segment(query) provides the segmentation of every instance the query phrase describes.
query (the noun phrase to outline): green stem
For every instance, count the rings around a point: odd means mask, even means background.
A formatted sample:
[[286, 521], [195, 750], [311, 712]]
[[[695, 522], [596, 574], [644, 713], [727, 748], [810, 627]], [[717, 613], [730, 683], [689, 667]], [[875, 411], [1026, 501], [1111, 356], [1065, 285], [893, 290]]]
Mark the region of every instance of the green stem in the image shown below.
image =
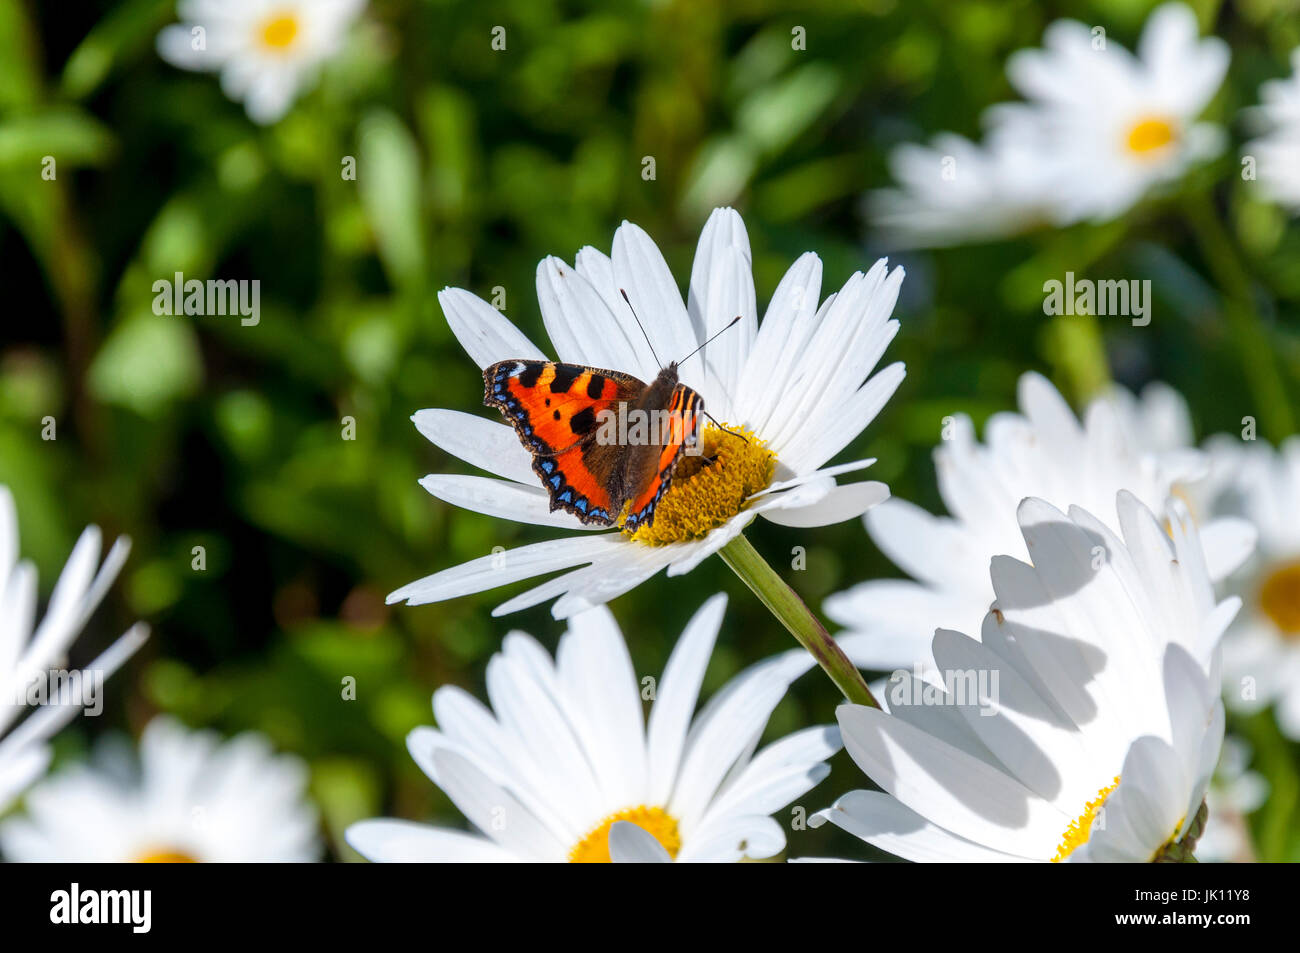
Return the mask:
[[808, 652], [812, 655], [849, 702], [879, 708], [863, 677], [798, 595], [785, 583], [742, 534], [738, 536], [720, 550], [720, 554], [727, 564]]
[[1264, 418], [1264, 432], [1276, 443], [1295, 432], [1295, 421], [1284, 383], [1266, 330], [1260, 322], [1253, 301], [1253, 282], [1206, 192], [1186, 202], [1187, 216], [1208, 267], [1213, 274], [1223, 296], [1223, 312], [1254, 402]]

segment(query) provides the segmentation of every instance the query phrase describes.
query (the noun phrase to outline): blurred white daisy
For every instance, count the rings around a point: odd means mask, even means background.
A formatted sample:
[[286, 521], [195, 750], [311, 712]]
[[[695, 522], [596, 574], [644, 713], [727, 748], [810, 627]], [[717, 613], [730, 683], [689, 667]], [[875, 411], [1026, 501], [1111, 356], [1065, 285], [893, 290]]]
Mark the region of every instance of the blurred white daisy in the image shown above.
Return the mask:
[[993, 126], [1009, 122], [1009, 129], [1032, 129], [1035, 140], [1047, 136], [1047, 148], [1061, 175], [1061, 212], [1068, 219], [1106, 220], [1123, 214], [1153, 187], [1180, 178], [1189, 167], [1221, 152], [1225, 136], [1218, 125], [1197, 121], [1221, 86], [1230, 59], [1227, 43], [1216, 37], [1201, 38], [1195, 13], [1183, 3], [1165, 3], [1151, 14], [1140, 37], [1136, 57], [1096, 29], [1070, 19], [1053, 22], [1044, 33], [1044, 49], [1018, 51], [1008, 60], [1008, 77], [1027, 102], [994, 106], [989, 116]]
[[[972, 629], [984, 616], [994, 595], [987, 576], [990, 559], [1003, 554], [1028, 557], [1015, 519], [1016, 507], [1025, 497], [1038, 497], [1060, 507], [1079, 505], [1116, 528], [1114, 502], [1117, 491], [1128, 490], [1151, 509], [1160, 509], [1173, 489], [1202, 477], [1207, 463], [1195, 450], [1178, 442], [1190, 438], [1185, 406], [1177, 393], [1163, 385], [1145, 390], [1140, 400], [1121, 390], [1091, 402], [1081, 423], [1052, 384], [1037, 373], [1026, 373], [1018, 382], [1020, 413], [999, 413], [988, 419], [983, 446], [975, 440], [972, 422], [962, 414], [945, 420], [945, 440], [933, 451], [940, 492], [952, 517], [938, 517], [895, 497], [866, 515], [865, 523], [873, 541], [892, 561], [916, 580], [870, 580], [826, 599], [825, 614], [850, 631], [835, 637], [848, 656], [862, 668], [885, 671], [930, 663], [929, 647], [935, 628]], [[1224, 577], [1248, 556], [1255, 534], [1241, 519], [1219, 518], [1201, 527], [1214, 580]]]
[[[347, 843], [372, 861], [634, 861], [670, 858], [680, 861], [733, 861], [774, 856], [786, 846], [782, 826], [770, 815], [817, 785], [830, 770], [823, 762], [840, 748], [837, 729], [827, 726], [798, 731], [753, 754], [769, 718], [793, 680], [813, 664], [808, 654], [796, 649], [755, 665], [729, 681], [696, 716], [696, 701], [727, 602], [722, 595], [711, 598], [692, 618], [674, 649], [659, 682], [636, 675], [621, 632], [607, 609], [600, 607], [571, 617], [554, 661], [530, 635], [512, 632], [487, 667], [487, 688], [493, 711], [459, 688], [441, 687], [432, 698], [438, 728], [416, 728], [407, 740], [413, 758], [477, 829], [469, 832], [393, 819], [366, 820], [348, 828]], [[643, 700], [652, 700], [648, 722], [643, 717]]]
[[264, 124], [275, 122], [287, 112], [296, 96], [312, 84], [319, 66], [341, 48], [346, 33], [365, 6], [365, 0], [179, 0], [178, 16], [184, 22], [163, 28], [157, 39], [158, 54], [171, 64], [187, 70], [220, 71], [222, 89], [231, 100], [242, 101], [251, 120]]
[[853, 791], [819, 815], [884, 850], [915, 861], [1144, 861], [1186, 858], [1205, 824], [1203, 802], [1223, 739], [1224, 713], [1218, 694], [1219, 639], [1240, 603], [1232, 598], [1217, 605], [1194, 524], [1177, 502], [1167, 508], [1164, 525], [1130, 493], [1120, 493], [1116, 502], [1122, 538], [1077, 506], [1064, 515], [1041, 500], [1026, 499], [1018, 509], [1019, 524], [1033, 565], [1002, 555], [990, 565], [996, 603], [984, 621], [981, 641], [947, 629], [934, 633], [933, 653], [946, 682], [927, 690], [913, 679], [910, 694], [885, 693], [891, 712], [841, 705], [839, 719], [846, 751], [882, 791]]
[[317, 812], [306, 798], [307, 770], [300, 758], [275, 754], [266, 738], [251, 731], [224, 742], [214, 732], [189, 730], [170, 716], [157, 716], [148, 724], [140, 740], [138, 767], [125, 751], [101, 746], [97, 765], [76, 764], [34, 787], [25, 800], [25, 813], [0, 824], [0, 855], [17, 862], [309, 862], [319, 859]]
[[1266, 129], [1263, 135], [1247, 143], [1243, 152], [1256, 160], [1257, 183], [1269, 199], [1295, 212], [1300, 212], [1300, 48], [1291, 55], [1292, 75], [1282, 80], [1272, 80], [1262, 85], [1260, 92], [1261, 104], [1254, 112], [1253, 118]]
[[1059, 227], [1087, 219], [1102, 221], [1122, 215], [1154, 187], [1177, 179], [1192, 165], [1220, 153], [1225, 135], [1217, 125], [1197, 121], [1222, 83], [1229, 60], [1228, 46], [1219, 38], [1200, 38], [1195, 14], [1183, 4], [1169, 3], [1155, 10], [1144, 28], [1136, 56], [1105, 36], [1104, 30], [1071, 20], [1057, 20], [1045, 30], [1044, 49], [1020, 50], [1008, 60], [1008, 78], [1026, 101], [992, 106], [985, 114], [986, 144], [978, 147], [952, 135], [937, 138], [933, 148], [903, 147], [893, 153], [891, 167], [902, 188], [882, 191], [872, 198], [875, 223], [903, 245], [935, 246], [1005, 237], [1038, 225]]
[[1300, 437], [1291, 437], [1277, 451], [1259, 442], [1239, 443], [1237, 477], [1231, 492], [1220, 499], [1222, 509], [1238, 509], [1257, 528], [1259, 540], [1255, 557], [1229, 584], [1241, 595], [1245, 608], [1224, 644], [1224, 695], [1231, 708], [1248, 712], [1273, 704], [1280, 729], [1289, 737], [1300, 741]]
[[1219, 762], [1206, 797], [1208, 816], [1205, 829], [1197, 845], [1196, 856], [1199, 862], [1230, 863], [1254, 862], [1256, 857], [1247, 817], [1260, 808], [1267, 799], [1269, 787], [1266, 777], [1248, 768], [1251, 756], [1250, 745], [1238, 738], [1227, 736], [1224, 740]]
[[100, 566], [101, 532], [93, 525], [83, 531], [56, 584], [43, 617], [36, 623], [37, 573], [31, 562], [19, 561], [19, 541], [16, 508], [9, 489], [0, 484], [0, 812], [47, 769], [50, 756], [47, 740], [88, 705], [98, 707], [102, 701], [89, 696], [140, 647], [147, 634], [146, 626], [136, 625], [81, 671], [65, 672], [66, 654], [83, 629], [127, 558], [129, 542], [119, 537]]
[[[822, 526], [856, 517], [889, 495], [886, 485], [871, 480], [837, 485], [835, 476], [868, 467], [872, 460], [825, 466], [864, 430], [905, 376], [901, 363], [871, 374], [899, 327], [890, 317], [904, 274], [880, 261], [820, 304], [822, 262], [811, 252], [800, 257], [781, 280], [760, 326], [757, 315], [748, 238], [741, 217], [729, 208], [714, 211], [699, 239], [686, 306], [659, 249], [639, 227], [625, 222], [615, 233], [612, 258], [588, 246], [577, 254], [576, 269], [553, 257], [539, 263], [536, 286], [544, 322], [560, 361], [625, 372], [650, 382], [660, 369], [656, 359], [681, 360], [740, 315], [740, 323], [679, 368], [681, 381], [698, 392], [708, 412], [738, 437], [707, 424], [701, 438], [702, 455], [682, 458], [649, 526], [603, 534], [563, 510], [555, 512], [523, 446], [510, 425], [490, 418], [447, 410], [422, 410], [412, 418], [421, 432], [438, 447], [493, 475], [489, 477], [439, 474], [424, 477], [421, 486], [443, 501], [490, 515], [579, 533], [482, 557], [404, 586], [387, 599], [417, 605], [449, 599], [561, 570], [572, 570], [503, 603], [494, 616], [552, 600], [557, 619], [610, 600], [666, 568], [670, 576], [687, 572], [731, 541], [759, 514], [783, 526]], [[471, 358], [482, 368], [506, 359], [544, 359], [543, 353], [497, 310], [465, 290], [446, 289], [438, 296], [451, 327]]]
[[1031, 129], [1013, 131], [1011, 125], [991, 133], [982, 145], [950, 133], [937, 135], [928, 147], [905, 143], [890, 153], [889, 167], [899, 187], [875, 191], [868, 199], [868, 213], [894, 247], [936, 247], [997, 239], [1041, 227], [1068, 224], [1059, 214], [1061, 178], [1053, 158], [1043, 142], [1035, 142]]

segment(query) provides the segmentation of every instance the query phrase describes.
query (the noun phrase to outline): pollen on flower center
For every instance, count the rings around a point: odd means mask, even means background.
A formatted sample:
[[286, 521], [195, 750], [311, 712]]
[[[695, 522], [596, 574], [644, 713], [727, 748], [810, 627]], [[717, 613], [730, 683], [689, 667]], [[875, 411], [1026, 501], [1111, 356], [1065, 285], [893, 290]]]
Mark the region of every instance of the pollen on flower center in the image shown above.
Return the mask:
[[569, 863], [610, 863], [611, 859], [608, 843], [610, 829], [616, 821], [628, 821], [635, 824], [651, 835], [675, 859], [681, 844], [676, 820], [661, 808], [641, 805], [623, 810], [610, 815], [579, 841], [569, 852]]
[[1116, 776], [1112, 784], [1101, 789], [1094, 799], [1086, 803], [1084, 812], [1070, 824], [1063, 835], [1062, 841], [1051, 862], [1056, 863], [1063, 861], [1079, 847], [1090, 839], [1093, 823], [1108, 797], [1119, 785], [1120, 777]]
[[1283, 634], [1289, 637], [1300, 639], [1300, 559], [1274, 569], [1265, 579], [1259, 591], [1259, 603], [1261, 609]]
[[1128, 149], [1139, 156], [1144, 157], [1172, 143], [1176, 138], [1176, 131], [1173, 123], [1167, 119], [1156, 116], [1149, 116], [1141, 119], [1131, 126], [1127, 134], [1126, 143]]
[[260, 33], [262, 44], [269, 49], [282, 52], [290, 48], [298, 37], [299, 29], [299, 23], [297, 17], [291, 12], [279, 12], [269, 17], [263, 22]]
[[197, 859], [189, 854], [174, 848], [160, 848], [146, 851], [136, 858], [136, 863], [198, 863]]
[[683, 455], [678, 461], [668, 488], [656, 506], [653, 524], [641, 526], [629, 535], [635, 541], [651, 545], [661, 545], [703, 538], [738, 514], [745, 506], [749, 497], [770, 485], [777, 457], [747, 428], [725, 425], [725, 430], [710, 424], [701, 433], [699, 455]]

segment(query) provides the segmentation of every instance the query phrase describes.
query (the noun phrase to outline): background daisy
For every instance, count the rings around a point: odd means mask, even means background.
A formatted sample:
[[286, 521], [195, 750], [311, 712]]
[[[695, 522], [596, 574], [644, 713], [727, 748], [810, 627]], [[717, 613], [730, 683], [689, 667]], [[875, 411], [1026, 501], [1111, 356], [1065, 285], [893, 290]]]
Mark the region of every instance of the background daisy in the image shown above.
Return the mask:
[[[1034, 372], [1019, 379], [1019, 413], [997, 413], [987, 422], [984, 445], [976, 441], [970, 419], [958, 414], [944, 424], [950, 432], [933, 453], [940, 491], [952, 516], [939, 518], [897, 497], [868, 514], [865, 523], [876, 546], [916, 580], [871, 580], [826, 599], [826, 615], [851, 631], [837, 638], [847, 655], [864, 668], [886, 670], [929, 664], [929, 644], [936, 628], [972, 629], [987, 611], [994, 594], [987, 575], [990, 559], [1000, 555], [1027, 556], [1015, 515], [1019, 500], [1034, 495], [1062, 508], [1077, 504], [1116, 529], [1115, 493], [1127, 489], [1150, 508], [1160, 507], [1174, 487], [1202, 478], [1209, 464], [1183, 439], [1191, 439], [1181, 398], [1164, 387], [1146, 391], [1140, 400], [1125, 392], [1092, 401], [1080, 422], [1050, 382]], [[1248, 556], [1254, 535], [1249, 525], [1236, 518], [1207, 519], [1202, 529], [1213, 578], [1222, 578]]]
[[934, 634], [933, 651], [940, 672], [991, 674], [969, 692], [954, 680], [945, 691], [901, 697], [888, 713], [859, 706], [843, 705], [838, 713], [846, 750], [882, 791], [854, 791], [818, 816], [891, 853], [917, 861], [1149, 861], [1161, 856], [1184, 856], [1205, 825], [1202, 805], [1224, 736], [1224, 711], [1217, 694], [1219, 639], [1240, 603], [1232, 598], [1216, 605], [1195, 526], [1178, 504], [1167, 509], [1163, 524], [1131, 494], [1120, 493], [1116, 505], [1122, 537], [1076, 506], [1066, 516], [1040, 500], [1027, 499], [1017, 515], [1032, 565], [1004, 555], [992, 561], [991, 573], [996, 599], [979, 640], [945, 629]]
[[[684, 630], [659, 681], [637, 676], [614, 617], [603, 607], [572, 617], [554, 661], [531, 636], [512, 632], [487, 667], [491, 711], [459, 687], [441, 687], [432, 698], [438, 728], [419, 728], [408, 737], [408, 750], [426, 774], [448, 795], [476, 830], [468, 832], [393, 819], [364, 820], [347, 829], [348, 844], [372, 861], [629, 861], [663, 859], [663, 852], [676, 861], [733, 861], [774, 856], [786, 846], [782, 825], [770, 815], [819, 783], [830, 770], [823, 762], [839, 749], [838, 731], [828, 726], [804, 729], [754, 752], [769, 718], [791, 683], [813, 663], [803, 651], [793, 651], [756, 664], [727, 683], [696, 716], [697, 699], [725, 609], [726, 598], [719, 594], [704, 604]], [[647, 722], [641, 713], [647, 690], [653, 699]], [[638, 831], [611, 831], [620, 821], [637, 826]]]
[[313, 82], [320, 64], [337, 53], [349, 28], [364, 8], [366, 0], [181, 0], [177, 7], [182, 23], [166, 27], [157, 38], [158, 53], [171, 64], [189, 70], [220, 71], [222, 90], [232, 99], [243, 102], [250, 118], [259, 123], [273, 123], [287, 112], [296, 96]]
[[1257, 180], [1260, 188], [1269, 199], [1295, 212], [1300, 211], [1300, 48], [1291, 53], [1292, 72], [1289, 77], [1264, 83], [1260, 89], [1261, 104], [1252, 118], [1265, 129], [1264, 134], [1246, 144], [1244, 154], [1255, 159]]
[[140, 740], [138, 766], [118, 748], [101, 747], [97, 765], [78, 764], [60, 772], [33, 789], [25, 800], [25, 814], [0, 823], [0, 852], [7, 860], [23, 862], [310, 862], [320, 858], [316, 812], [306, 797], [307, 771], [297, 757], [274, 754], [266, 737], [250, 732], [224, 742], [211, 731], [191, 731], [171, 717], [159, 716], [149, 723]]
[[[18, 522], [13, 498], [7, 486], [0, 485], [0, 812], [47, 768], [51, 757], [46, 741], [92, 701], [88, 698], [53, 698], [35, 710], [25, 703], [35, 682], [43, 679], [49, 689], [48, 673], [67, 664], [67, 654], [127, 559], [129, 541], [119, 537], [100, 565], [101, 535], [97, 527], [88, 527], [81, 535], [54, 588], [44, 615], [37, 624], [37, 574], [33, 563], [19, 560]], [[137, 624], [79, 673], [83, 679], [107, 678], [135, 652], [146, 638], [147, 628]]]
[[[1218, 125], [1198, 121], [1221, 85], [1230, 59], [1227, 44], [1215, 37], [1201, 38], [1194, 12], [1182, 3], [1168, 3], [1153, 11], [1143, 30], [1136, 56], [1107, 35], [1106, 28], [1066, 19], [1054, 21], [1044, 33], [1044, 48], [1018, 51], [1007, 60], [1007, 77], [1025, 100], [992, 106], [985, 112], [986, 144], [977, 147], [953, 136], [940, 137], [932, 151], [906, 145], [895, 150], [890, 163], [901, 188], [877, 193], [871, 205], [876, 222], [893, 240], [912, 245], [934, 246], [1003, 237], [1040, 225], [1059, 227], [1084, 220], [1103, 221], [1119, 217], [1155, 187], [1178, 179], [1190, 166], [1222, 151], [1224, 136]], [[952, 176], [939, 175], [944, 161], [951, 162]]]
[[1044, 34], [1044, 49], [1018, 51], [1008, 60], [1008, 77], [1027, 102], [993, 107], [991, 122], [1021, 125], [1047, 137], [1046, 147], [1060, 168], [1062, 213], [1071, 219], [1114, 219], [1142, 198], [1152, 187], [1178, 178], [1194, 163], [1213, 157], [1224, 147], [1221, 128], [1198, 120], [1222, 84], [1230, 56], [1227, 44], [1217, 37], [1202, 38], [1194, 12], [1182, 3], [1167, 3], [1154, 10], [1143, 29], [1136, 56], [1095, 28], [1072, 20], [1055, 21]]
[[1292, 739], [1300, 740], [1300, 437], [1293, 437], [1276, 450], [1258, 442], [1238, 443], [1226, 437], [1228, 444], [1236, 443], [1234, 479], [1217, 497], [1218, 510], [1243, 514], [1259, 532], [1255, 557], [1230, 581], [1231, 589], [1242, 597], [1244, 609], [1224, 644], [1224, 697], [1233, 709], [1249, 713], [1273, 704], [1279, 728]]

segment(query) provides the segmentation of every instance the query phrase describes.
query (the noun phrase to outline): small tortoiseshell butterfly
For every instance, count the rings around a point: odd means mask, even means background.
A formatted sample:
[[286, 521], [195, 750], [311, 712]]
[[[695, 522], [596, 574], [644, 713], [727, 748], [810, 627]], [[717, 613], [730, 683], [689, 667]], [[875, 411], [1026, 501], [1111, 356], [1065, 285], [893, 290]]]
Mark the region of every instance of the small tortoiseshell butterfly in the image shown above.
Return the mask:
[[[678, 380], [678, 361], [667, 364], [649, 385], [629, 374], [579, 365], [535, 360], [503, 360], [484, 369], [485, 405], [500, 409], [532, 455], [532, 466], [550, 495], [550, 510], [564, 509], [586, 523], [614, 526], [627, 509], [622, 525], [628, 532], [653, 523], [656, 505], [670, 484], [678, 459], [698, 441], [698, 422], [705, 404], [698, 393]], [[625, 439], [633, 430], [621, 422], [640, 419], [653, 422], [641, 432], [643, 439]], [[606, 439], [611, 429], [619, 434], [616, 440]]]
[[[649, 385], [628, 374], [577, 365], [533, 360], [503, 360], [484, 369], [485, 404], [502, 410], [533, 457], [532, 466], [550, 494], [550, 510], [565, 509], [585, 523], [613, 525], [630, 502], [623, 526], [630, 531], [653, 522], [655, 506], [669, 485], [678, 458], [697, 437], [697, 421], [704, 404], [697, 392], [678, 381], [677, 363], [669, 363]], [[632, 412], [640, 412], [650, 419], [670, 422], [648, 440], [626, 443], [598, 439], [598, 431], [607, 420], [637, 420]]]

